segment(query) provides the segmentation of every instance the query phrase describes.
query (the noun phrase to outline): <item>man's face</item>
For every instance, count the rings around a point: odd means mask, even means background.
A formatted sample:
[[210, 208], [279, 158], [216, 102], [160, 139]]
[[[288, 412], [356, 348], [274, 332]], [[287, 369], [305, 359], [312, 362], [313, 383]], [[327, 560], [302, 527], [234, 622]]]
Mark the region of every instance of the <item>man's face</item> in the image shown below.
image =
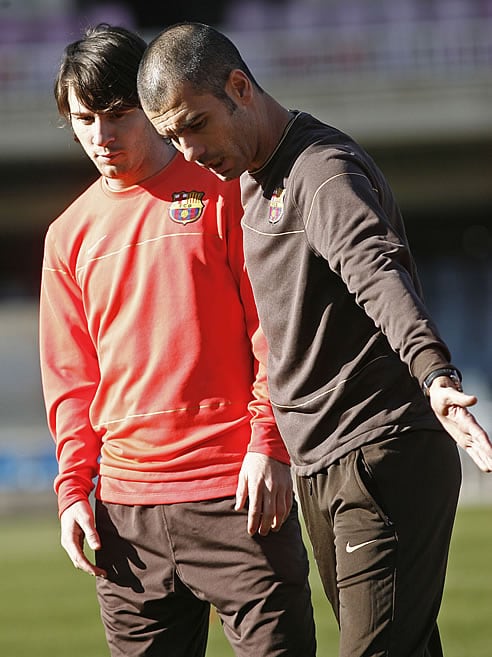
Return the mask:
[[228, 94], [231, 100], [230, 104], [210, 93], [202, 94], [196, 93], [189, 84], [184, 84], [170, 104], [159, 112], [147, 112], [148, 117], [160, 135], [171, 140], [175, 147], [182, 152], [185, 158], [209, 169], [222, 180], [230, 180], [237, 177], [252, 166], [255, 150], [255, 137], [252, 133], [249, 115], [240, 95], [236, 94], [234, 89]]
[[139, 182], [148, 176], [149, 162], [147, 158], [151, 144], [155, 142], [156, 135], [152, 126], [141, 109], [137, 108], [115, 112], [96, 113], [85, 107], [77, 97], [72, 88], [69, 88], [68, 98], [71, 124], [74, 134], [84, 150], [102, 175], [107, 178], [110, 186], [116, 189], [130, 186]]

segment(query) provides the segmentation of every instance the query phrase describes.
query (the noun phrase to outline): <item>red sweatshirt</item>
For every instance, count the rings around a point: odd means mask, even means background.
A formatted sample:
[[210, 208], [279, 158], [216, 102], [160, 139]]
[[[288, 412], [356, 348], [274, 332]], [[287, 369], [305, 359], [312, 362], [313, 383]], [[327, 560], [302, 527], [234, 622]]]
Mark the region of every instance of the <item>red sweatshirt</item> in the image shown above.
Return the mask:
[[55, 481], [60, 513], [75, 501], [87, 498], [98, 475], [96, 495], [105, 501], [126, 504], [175, 503], [234, 495], [241, 464], [246, 450], [260, 452], [286, 463], [290, 462], [278, 432], [267, 396], [265, 370], [266, 350], [243, 260], [239, 182], [222, 183], [211, 173], [185, 161], [179, 153], [161, 173], [139, 185], [117, 193], [109, 190], [102, 177], [89, 187], [50, 227], [46, 236], [40, 306], [41, 371], [49, 426], [56, 442], [59, 474]]

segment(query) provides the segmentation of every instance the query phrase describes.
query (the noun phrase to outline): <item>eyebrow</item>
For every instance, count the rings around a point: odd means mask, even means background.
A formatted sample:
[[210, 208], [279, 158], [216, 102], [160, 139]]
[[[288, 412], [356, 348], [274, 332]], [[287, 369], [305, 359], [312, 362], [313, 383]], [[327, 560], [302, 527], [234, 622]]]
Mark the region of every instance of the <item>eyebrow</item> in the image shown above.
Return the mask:
[[82, 117], [100, 115], [100, 116], [118, 114], [128, 114], [139, 108], [135, 107], [129, 107], [127, 108], [115, 108], [108, 110], [92, 110], [88, 108], [84, 111], [76, 111], [70, 112], [70, 115], [76, 117]]
[[200, 112], [189, 119], [181, 121], [176, 125], [166, 130], [166, 133], [174, 136], [178, 136], [185, 130], [193, 125], [196, 121], [201, 119], [207, 113], [203, 112]]

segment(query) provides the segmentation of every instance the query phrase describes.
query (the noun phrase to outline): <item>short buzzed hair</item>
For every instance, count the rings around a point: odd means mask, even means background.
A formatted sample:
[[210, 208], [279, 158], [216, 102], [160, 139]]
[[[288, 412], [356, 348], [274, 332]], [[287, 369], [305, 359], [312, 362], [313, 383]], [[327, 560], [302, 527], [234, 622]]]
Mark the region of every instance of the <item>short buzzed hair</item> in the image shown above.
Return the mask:
[[80, 101], [93, 112], [108, 112], [140, 107], [140, 102], [137, 91], [137, 76], [139, 64], [146, 47], [146, 42], [136, 34], [122, 27], [102, 23], [94, 27], [89, 27], [82, 38], [68, 45], [64, 51], [54, 86], [54, 92], [59, 114], [70, 121], [70, 109], [68, 99], [68, 93], [70, 86]]
[[228, 104], [232, 102], [225, 92], [225, 87], [230, 74], [235, 69], [242, 70], [258, 90], [262, 91], [236, 47], [224, 34], [205, 24], [193, 22], [182, 22], [168, 27], [150, 42], [141, 62], [138, 75], [138, 91], [143, 108], [151, 112], [160, 112], [164, 106], [171, 102], [175, 94], [184, 82], [188, 82], [197, 93], [210, 93]]

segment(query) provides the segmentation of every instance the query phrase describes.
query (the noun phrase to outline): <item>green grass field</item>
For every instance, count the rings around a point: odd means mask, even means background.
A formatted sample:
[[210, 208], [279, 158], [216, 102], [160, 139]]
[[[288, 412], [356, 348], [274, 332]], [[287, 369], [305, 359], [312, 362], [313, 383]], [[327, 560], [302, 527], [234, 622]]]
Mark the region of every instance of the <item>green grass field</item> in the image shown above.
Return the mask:
[[[0, 518], [0, 656], [8, 657], [108, 657], [95, 599], [94, 580], [73, 568], [59, 544], [57, 519], [41, 516], [37, 518]], [[460, 507], [452, 543], [447, 581], [440, 622], [446, 657], [490, 657], [492, 642], [492, 507], [467, 508]], [[319, 646], [318, 657], [334, 657], [337, 653], [337, 630], [328, 604], [323, 596], [317, 575], [313, 566], [312, 583]], [[232, 657], [233, 653], [224, 638], [217, 617], [212, 613], [210, 638], [207, 657]]]

